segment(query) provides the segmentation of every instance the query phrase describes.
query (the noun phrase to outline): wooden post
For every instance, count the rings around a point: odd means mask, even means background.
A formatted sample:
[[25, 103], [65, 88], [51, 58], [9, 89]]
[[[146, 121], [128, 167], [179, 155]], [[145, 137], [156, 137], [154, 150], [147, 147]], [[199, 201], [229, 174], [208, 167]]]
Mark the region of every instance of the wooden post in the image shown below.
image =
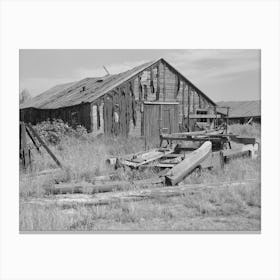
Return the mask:
[[37, 133], [33, 128], [31, 125], [27, 124], [26, 125], [33, 135], [37, 138], [40, 143], [45, 149], [53, 159], [56, 163], [58, 166], [62, 168], [62, 166], [60, 162], [59, 161], [48, 147]]
[[190, 121], [189, 117], [190, 113], [190, 93], [191, 89], [189, 84], [188, 86], [188, 114], [187, 119], [188, 127], [188, 131], [190, 131]]
[[163, 65], [163, 101], [167, 100], [166, 99], [166, 87], [165, 83], [166, 81], [166, 76], [165, 78], [166, 74], [166, 68], [164, 64]]
[[227, 112], [226, 125], [226, 135], [228, 132], [228, 123], [229, 111], [229, 107], [227, 107]]
[[214, 124], [214, 129], [217, 125], [217, 109], [215, 105], [214, 108], [215, 117]]
[[22, 157], [22, 161], [24, 168], [26, 168], [28, 164], [29, 163], [30, 163], [29, 155], [27, 147], [27, 144], [26, 129], [24, 122], [20, 123], [20, 152]]
[[185, 109], [185, 95], [184, 97], [185, 93], [185, 84], [186, 83], [182, 82], [182, 127], [183, 129], [184, 121], [184, 113], [185, 115], [184, 111], [185, 113], [184, 107]]

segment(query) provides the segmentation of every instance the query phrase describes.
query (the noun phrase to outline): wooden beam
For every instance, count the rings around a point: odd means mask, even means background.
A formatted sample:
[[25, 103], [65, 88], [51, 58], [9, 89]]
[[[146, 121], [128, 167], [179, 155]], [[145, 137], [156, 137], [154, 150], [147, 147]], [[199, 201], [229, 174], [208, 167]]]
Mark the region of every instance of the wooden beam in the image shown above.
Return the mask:
[[177, 186], [167, 187], [163, 187], [161, 186], [152, 188], [138, 189], [115, 192], [99, 193], [101, 194], [96, 193], [94, 196], [90, 194], [81, 196], [71, 195], [53, 198], [43, 198], [45, 199], [37, 198], [28, 199], [21, 203], [28, 204], [39, 205], [46, 205], [50, 206], [54, 205], [65, 206], [71, 206], [80, 204], [84, 206], [87, 205], [89, 206], [110, 205], [113, 203], [120, 203], [135, 202], [150, 199], [157, 200], [157, 199], [181, 196], [192, 193], [200, 193], [205, 190], [206, 191], [212, 191], [210, 190], [220, 191], [226, 188], [234, 188], [242, 186], [244, 187], [249, 186], [253, 184], [260, 184], [259, 180], [253, 179], [246, 179], [248, 180], [236, 181], [224, 181], [219, 183], [203, 184], [186, 184]]
[[128, 190], [133, 187], [145, 187], [153, 185], [161, 184], [162, 185], [164, 180], [163, 178], [155, 177], [156, 178], [139, 180], [128, 182], [130, 181], [110, 181], [102, 183], [100, 182], [93, 184], [85, 182], [75, 183], [63, 183], [50, 187], [46, 187], [45, 190], [46, 192], [54, 194], [77, 193], [91, 193], [89, 194], [104, 192], [109, 192], [119, 190]]
[[30, 166], [31, 160], [30, 155], [27, 146], [26, 128], [26, 127], [25, 123], [21, 122], [20, 125], [20, 152], [22, 159], [23, 167], [26, 168], [29, 164]]
[[221, 118], [221, 116], [219, 115], [216, 116], [215, 114], [190, 114], [189, 117], [191, 119], [199, 119], [203, 118], [212, 119]]
[[165, 183], [168, 185], [175, 185], [182, 181], [187, 175], [197, 167], [208, 157], [211, 152], [212, 148], [212, 143], [209, 141], [207, 141], [198, 149], [193, 152], [189, 153], [186, 158], [170, 170], [169, 171], [165, 176]]
[[38, 140], [43, 147], [44, 147], [47, 152], [52, 158], [54, 160], [58, 166], [62, 168], [62, 164], [60, 162], [48, 147], [38, 134], [33, 128], [31, 125], [27, 124], [26, 125], [31, 132]]
[[171, 102], [155, 101], [144, 101], [144, 104], [151, 105], [179, 105], [179, 102]]

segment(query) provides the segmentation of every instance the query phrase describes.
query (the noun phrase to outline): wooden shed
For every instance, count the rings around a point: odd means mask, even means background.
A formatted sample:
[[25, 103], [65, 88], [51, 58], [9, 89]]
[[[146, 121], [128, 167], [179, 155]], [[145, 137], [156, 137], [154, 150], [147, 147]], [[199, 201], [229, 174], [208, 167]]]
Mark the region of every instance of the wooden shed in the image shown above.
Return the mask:
[[[259, 100], [253, 100], [251, 101], [230, 101], [226, 102], [222, 101], [217, 103], [219, 107], [229, 107], [228, 123], [231, 124], [237, 123], [242, 124], [250, 122], [261, 123], [261, 101]], [[217, 111], [221, 114], [225, 114], [226, 110], [222, 108], [218, 108]]]
[[103, 132], [107, 135], [126, 135], [158, 137], [160, 129], [164, 128], [171, 133], [181, 130], [194, 131], [200, 122], [210, 126], [217, 116], [216, 105], [212, 100], [165, 60], [161, 58], [153, 62], [149, 62], [122, 73], [95, 78], [86, 78], [77, 82], [59, 85], [33, 98], [20, 106], [20, 120], [26, 122], [34, 124], [50, 119], [61, 119], [72, 126], [83, 125], [89, 132], [94, 131]]

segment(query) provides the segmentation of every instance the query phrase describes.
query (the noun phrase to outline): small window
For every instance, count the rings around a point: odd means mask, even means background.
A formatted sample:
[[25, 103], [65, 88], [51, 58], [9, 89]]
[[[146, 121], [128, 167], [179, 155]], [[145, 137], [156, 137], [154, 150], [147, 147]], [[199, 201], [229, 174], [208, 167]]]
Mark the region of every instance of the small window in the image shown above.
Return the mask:
[[203, 110], [200, 109], [196, 110], [196, 114], [202, 115], [206, 115], [207, 114], [207, 110]]

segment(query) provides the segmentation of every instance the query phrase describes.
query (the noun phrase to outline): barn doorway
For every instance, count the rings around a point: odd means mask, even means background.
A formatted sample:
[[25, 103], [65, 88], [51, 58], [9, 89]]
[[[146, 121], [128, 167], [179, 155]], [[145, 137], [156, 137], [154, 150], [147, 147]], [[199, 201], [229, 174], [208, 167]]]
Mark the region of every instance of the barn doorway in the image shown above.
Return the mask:
[[179, 103], [175, 102], [144, 102], [144, 133], [145, 139], [147, 143], [159, 143], [160, 137], [159, 138], [161, 129], [164, 129], [165, 133], [175, 133], [179, 131], [178, 108]]

